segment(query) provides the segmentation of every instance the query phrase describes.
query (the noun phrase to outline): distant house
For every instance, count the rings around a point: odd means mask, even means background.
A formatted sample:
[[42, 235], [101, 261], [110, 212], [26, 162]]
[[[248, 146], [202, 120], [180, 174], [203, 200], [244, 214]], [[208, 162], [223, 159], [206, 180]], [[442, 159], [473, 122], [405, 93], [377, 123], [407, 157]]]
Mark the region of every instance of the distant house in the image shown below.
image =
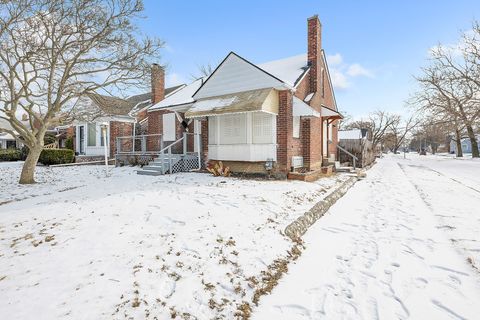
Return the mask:
[[371, 140], [371, 133], [366, 129], [354, 129], [352, 130], [340, 130], [338, 133], [338, 159], [342, 164], [347, 162], [351, 165], [353, 165], [353, 160], [351, 154], [357, 157], [358, 159], [355, 164], [359, 167], [364, 167], [372, 163], [375, 159], [376, 153], [373, 148], [373, 144]]
[[[152, 79], [151, 77], [152, 88], [151, 92], [144, 93], [132, 96], [126, 99], [116, 97], [97, 94], [91, 94], [87, 97], [83, 97], [81, 112], [77, 116], [78, 120], [73, 123], [74, 150], [77, 155], [77, 161], [83, 161], [94, 160], [104, 154], [104, 139], [101, 125], [104, 123], [108, 124], [107, 131], [107, 149], [111, 158], [117, 151], [117, 137], [132, 136], [136, 133], [146, 133], [148, 124], [147, 109], [154, 103], [158, 102], [181, 88], [185, 85], [180, 85], [164, 89], [164, 69], [155, 63], [152, 67]], [[125, 141], [131, 146], [133, 145], [131, 141]]]
[[[148, 134], [162, 134], [163, 141], [171, 141], [175, 144], [184, 142], [183, 155], [175, 155], [175, 162], [179, 162], [188, 154], [196, 157], [196, 152], [201, 153], [201, 161], [204, 165], [209, 162], [221, 160], [235, 172], [264, 173], [270, 169], [276, 174], [285, 176], [291, 171], [301, 170], [305, 171], [318, 170], [336, 159], [338, 121], [342, 118], [338, 111], [327, 63], [321, 40], [321, 24], [317, 16], [312, 16], [308, 21], [307, 53], [279, 60], [257, 64], [233, 52], [229, 53], [209, 77], [199, 79], [179, 90], [170, 96], [148, 108]], [[165, 162], [161, 160], [145, 168], [142, 173], [153, 174], [165, 172]], [[167, 171], [172, 172], [173, 168], [167, 167]]]
[[[462, 148], [462, 152], [466, 154], [472, 153], [472, 147], [471, 140], [468, 138], [463, 138], [461, 141]], [[455, 141], [451, 139], [450, 144], [450, 152], [453, 153], [457, 153], [457, 146]], [[480, 135], [476, 135], [478, 145], [480, 146]]]
[[[23, 143], [21, 139], [19, 139], [19, 136], [14, 136], [10, 133], [4, 132], [0, 132], [0, 149], [7, 149], [14, 148], [18, 149], [22, 148], [24, 144]], [[9, 122], [3, 119], [0, 119], [0, 128], [2, 128], [16, 132], [12, 127]], [[26, 122], [26, 120], [22, 118], [21, 122]]]

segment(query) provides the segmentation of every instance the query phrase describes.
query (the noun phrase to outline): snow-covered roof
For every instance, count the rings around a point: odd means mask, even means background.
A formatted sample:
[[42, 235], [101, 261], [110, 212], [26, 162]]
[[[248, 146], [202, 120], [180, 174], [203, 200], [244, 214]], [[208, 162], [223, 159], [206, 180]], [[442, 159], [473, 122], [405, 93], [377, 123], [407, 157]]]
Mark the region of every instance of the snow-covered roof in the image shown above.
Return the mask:
[[0, 140], [17, 140], [12, 135], [8, 133], [0, 132]]
[[149, 111], [156, 110], [168, 107], [182, 105], [192, 103], [194, 102], [193, 95], [198, 89], [202, 84], [205, 78], [199, 78], [193, 82], [183, 87], [179, 90], [175, 92], [161, 101], [154, 105], [149, 108]]
[[271, 98], [274, 90], [270, 88], [260, 89], [231, 94], [197, 100], [185, 114], [187, 118], [201, 117], [210, 116], [258, 111], [273, 113], [278, 113], [278, 101], [273, 102]]
[[338, 131], [338, 139], [341, 140], [353, 140], [360, 139], [362, 138], [362, 134], [360, 129], [356, 129], [352, 130], [344, 130]]
[[257, 66], [293, 87], [297, 84], [300, 79], [308, 69], [307, 60], [307, 54], [301, 54], [295, 56], [272, 61], [260, 64], [257, 64]]
[[312, 117], [310, 116], [316, 117], [320, 117], [320, 113], [304, 102], [300, 99], [294, 96], [293, 99], [293, 116], [303, 116]]

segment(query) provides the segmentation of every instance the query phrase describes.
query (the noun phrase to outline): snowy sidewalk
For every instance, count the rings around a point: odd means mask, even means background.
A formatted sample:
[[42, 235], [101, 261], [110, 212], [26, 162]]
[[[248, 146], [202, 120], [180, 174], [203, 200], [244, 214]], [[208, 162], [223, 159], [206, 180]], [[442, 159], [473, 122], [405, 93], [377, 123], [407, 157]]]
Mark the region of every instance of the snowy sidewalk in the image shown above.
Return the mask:
[[[469, 186], [453, 182], [447, 175], [427, 169], [430, 160], [385, 158], [369, 171], [366, 179], [359, 182], [322, 218], [305, 235], [306, 249], [296, 264], [290, 266], [290, 270], [270, 296], [263, 297], [258, 308], [254, 310], [253, 319], [440, 319], [478, 319], [480, 312], [480, 273], [468, 264], [466, 256], [480, 247], [480, 214], [477, 209], [480, 203], [480, 194]], [[447, 217], [449, 225], [458, 233], [448, 233], [441, 226], [445, 223], [440, 216], [452, 216], [455, 198], [459, 201], [457, 219]], [[461, 232], [473, 244], [465, 250], [454, 241]], [[452, 165], [462, 165], [452, 159]]]

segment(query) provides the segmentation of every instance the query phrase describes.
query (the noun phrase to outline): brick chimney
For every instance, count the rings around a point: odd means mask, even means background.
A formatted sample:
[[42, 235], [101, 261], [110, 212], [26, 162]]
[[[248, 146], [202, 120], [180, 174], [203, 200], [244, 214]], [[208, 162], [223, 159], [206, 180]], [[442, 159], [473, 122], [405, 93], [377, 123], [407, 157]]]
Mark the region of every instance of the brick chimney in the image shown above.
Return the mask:
[[321, 30], [322, 26], [317, 14], [307, 19], [308, 35], [308, 62], [311, 68], [310, 71], [310, 92], [315, 92], [319, 91], [321, 66], [321, 52], [322, 48], [321, 43]]
[[154, 63], [151, 68], [151, 99], [153, 104], [155, 104], [159, 102], [165, 98], [165, 75], [163, 67], [159, 65]]

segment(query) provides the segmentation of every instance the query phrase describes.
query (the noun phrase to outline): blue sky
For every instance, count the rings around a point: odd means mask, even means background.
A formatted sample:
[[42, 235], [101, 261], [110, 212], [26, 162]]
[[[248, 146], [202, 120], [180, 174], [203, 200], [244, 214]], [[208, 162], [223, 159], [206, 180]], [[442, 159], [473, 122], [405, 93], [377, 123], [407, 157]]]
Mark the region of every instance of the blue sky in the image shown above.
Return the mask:
[[305, 1], [165, 1], [145, 0], [145, 19], [141, 21], [141, 29], [145, 34], [157, 36], [167, 43], [162, 56], [162, 63], [167, 64], [167, 85], [189, 82], [192, 74], [198, 74], [198, 66], [210, 63], [216, 66], [230, 51], [234, 51], [252, 62], [259, 63], [291, 56], [306, 52], [306, 19], [314, 14], [318, 14], [323, 25], [323, 47], [328, 55], [339, 109], [360, 118], [377, 109], [383, 109], [405, 113], [404, 102], [416, 86], [412, 76], [419, 73], [419, 68], [425, 64], [429, 48], [439, 43], [456, 43], [462, 30], [470, 30], [473, 19], [480, 19], [480, 1], [467, 0], [461, 1], [434, 0], [372, 1]]

